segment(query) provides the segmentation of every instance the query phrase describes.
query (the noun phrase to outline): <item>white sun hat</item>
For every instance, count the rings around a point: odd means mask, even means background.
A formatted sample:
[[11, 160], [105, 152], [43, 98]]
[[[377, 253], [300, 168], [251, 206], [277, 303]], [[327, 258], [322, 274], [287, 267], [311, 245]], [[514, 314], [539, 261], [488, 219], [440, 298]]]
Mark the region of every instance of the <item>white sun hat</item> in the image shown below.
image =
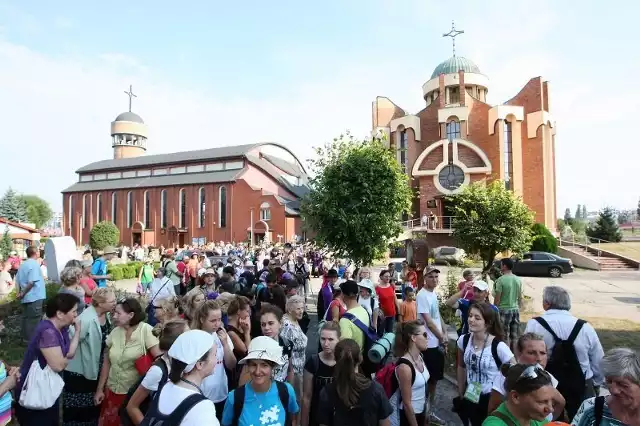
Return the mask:
[[282, 348], [276, 340], [266, 336], [260, 336], [251, 340], [248, 350], [248, 353], [246, 357], [239, 361], [239, 364], [244, 364], [251, 360], [262, 360], [272, 362], [278, 365], [283, 365], [282, 354]]
[[168, 356], [173, 359], [183, 362], [187, 365], [184, 370], [185, 373], [189, 373], [194, 368], [196, 363], [210, 350], [215, 343], [212, 334], [201, 330], [190, 330], [179, 335], [170, 348], [168, 352]]
[[358, 284], [359, 287], [362, 287], [368, 289], [373, 292], [374, 291], [374, 287], [373, 282], [369, 279], [362, 279]]

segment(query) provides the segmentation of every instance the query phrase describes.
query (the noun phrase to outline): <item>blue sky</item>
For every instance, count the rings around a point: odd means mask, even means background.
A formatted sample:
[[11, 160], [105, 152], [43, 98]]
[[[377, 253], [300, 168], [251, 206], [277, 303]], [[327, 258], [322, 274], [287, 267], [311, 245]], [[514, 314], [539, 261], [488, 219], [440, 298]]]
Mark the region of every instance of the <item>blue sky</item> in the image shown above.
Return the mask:
[[[61, 190], [76, 181], [75, 170], [86, 163], [112, 157], [108, 124], [128, 106], [124, 91], [132, 83], [138, 96], [133, 106], [150, 127], [149, 154], [269, 140], [283, 143], [304, 159], [312, 155], [312, 149], [348, 129], [359, 136], [368, 134], [371, 124], [371, 101], [378, 95], [387, 96], [411, 113], [422, 109], [421, 87], [437, 64], [451, 55], [451, 43], [440, 36], [450, 29], [452, 19], [466, 33], [458, 38], [458, 54], [473, 60], [490, 79], [489, 103], [500, 103], [515, 95], [530, 78], [541, 75], [551, 83], [551, 108], [557, 122], [558, 211], [585, 202], [591, 210], [607, 205], [634, 208], [640, 195], [637, 174], [640, 146], [632, 126], [640, 112], [640, 88], [636, 77], [640, 62], [636, 19], [640, 6], [632, 2], [567, 2], [460, 1], [453, 7], [446, 2], [422, 0], [262, 1], [120, 1], [103, 2], [70, 0], [65, 2], [0, 0], [0, 140], [5, 153], [20, 147], [19, 161], [5, 161], [0, 172], [0, 192], [11, 184], [17, 191], [39, 195], [61, 209]], [[34, 168], [38, 174], [24, 174]]]

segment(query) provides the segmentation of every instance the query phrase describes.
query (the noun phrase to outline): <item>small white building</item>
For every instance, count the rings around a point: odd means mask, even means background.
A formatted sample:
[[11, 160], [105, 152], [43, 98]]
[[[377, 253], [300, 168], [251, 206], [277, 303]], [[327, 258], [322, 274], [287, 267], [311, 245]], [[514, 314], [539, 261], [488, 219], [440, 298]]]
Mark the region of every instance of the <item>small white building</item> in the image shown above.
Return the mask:
[[38, 246], [40, 242], [40, 232], [30, 224], [19, 223], [10, 221], [0, 217], [0, 239], [7, 230], [13, 242], [13, 250], [17, 251], [22, 258], [26, 257], [26, 248], [32, 245]]

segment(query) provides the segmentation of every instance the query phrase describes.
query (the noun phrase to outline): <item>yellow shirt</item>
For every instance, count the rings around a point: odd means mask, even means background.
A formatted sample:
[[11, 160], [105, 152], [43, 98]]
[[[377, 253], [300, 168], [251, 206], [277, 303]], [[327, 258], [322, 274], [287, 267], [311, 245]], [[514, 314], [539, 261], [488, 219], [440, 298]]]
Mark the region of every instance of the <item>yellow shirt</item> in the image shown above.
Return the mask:
[[[365, 339], [363, 331], [358, 328], [352, 321], [343, 317], [340, 319], [339, 323], [341, 334], [341, 339], [354, 339], [361, 349], [362, 351], [364, 348]], [[359, 305], [347, 311], [360, 320], [364, 325], [369, 326], [370, 324], [369, 313], [361, 306]]]
[[117, 394], [126, 394], [132, 385], [133, 386], [140, 377], [135, 367], [135, 361], [142, 356], [146, 354], [149, 349], [159, 344], [158, 340], [152, 333], [152, 327], [146, 323], [140, 323], [133, 331], [129, 340], [126, 343], [125, 330], [121, 327], [116, 327], [109, 335], [106, 340], [106, 345], [111, 365], [107, 383], [107, 387], [113, 392]]

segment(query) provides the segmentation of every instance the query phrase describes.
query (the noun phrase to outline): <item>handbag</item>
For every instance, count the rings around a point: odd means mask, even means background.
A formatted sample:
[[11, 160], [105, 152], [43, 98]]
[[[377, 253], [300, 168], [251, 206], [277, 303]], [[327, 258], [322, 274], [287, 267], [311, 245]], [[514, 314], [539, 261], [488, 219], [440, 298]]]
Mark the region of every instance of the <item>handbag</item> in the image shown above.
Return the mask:
[[155, 361], [154, 357], [151, 354], [147, 349], [145, 342], [143, 338], [143, 344], [144, 354], [135, 360], [134, 365], [139, 375], [142, 376], [146, 375], [146, 374], [151, 367]]
[[64, 385], [64, 381], [60, 374], [56, 373], [47, 365], [44, 369], [40, 367], [39, 361], [35, 359], [30, 367], [21, 392], [19, 400], [19, 404], [25, 408], [37, 410], [42, 410], [47, 409], [53, 406], [61, 395]]

